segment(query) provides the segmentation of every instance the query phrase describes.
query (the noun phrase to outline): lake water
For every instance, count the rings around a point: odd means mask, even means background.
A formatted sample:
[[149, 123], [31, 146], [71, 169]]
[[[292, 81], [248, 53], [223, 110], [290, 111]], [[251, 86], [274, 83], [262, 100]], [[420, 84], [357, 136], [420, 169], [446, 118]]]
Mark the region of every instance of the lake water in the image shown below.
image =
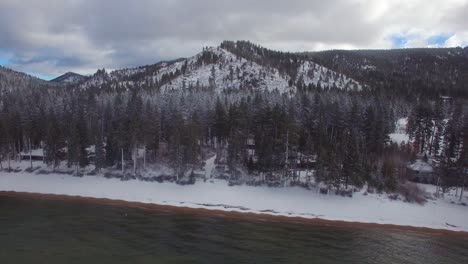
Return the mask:
[[0, 264], [13, 263], [155, 263], [326, 263], [458, 263], [468, 263], [468, 237], [456, 234], [405, 230], [396, 228], [372, 227], [359, 227], [353, 228], [319, 224], [281, 223], [258, 219], [234, 219], [213, 215], [195, 215], [166, 211], [151, 210], [79, 201], [67, 201], [0, 194]]

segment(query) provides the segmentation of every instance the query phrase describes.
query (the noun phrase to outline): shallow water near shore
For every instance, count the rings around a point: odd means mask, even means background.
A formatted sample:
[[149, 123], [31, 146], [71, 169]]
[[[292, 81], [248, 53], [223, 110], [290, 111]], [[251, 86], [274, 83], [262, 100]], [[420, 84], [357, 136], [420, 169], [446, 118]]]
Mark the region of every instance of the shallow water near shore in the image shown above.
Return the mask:
[[270, 218], [230, 218], [223, 214], [191, 214], [168, 210], [147, 209], [124, 205], [117, 205], [58, 199], [43, 199], [29, 195], [10, 195], [0, 194], [0, 263], [286, 263], [468, 263], [468, 236], [442, 232], [434, 232], [373, 226], [365, 227], [340, 226], [333, 224], [311, 224], [275, 221]]

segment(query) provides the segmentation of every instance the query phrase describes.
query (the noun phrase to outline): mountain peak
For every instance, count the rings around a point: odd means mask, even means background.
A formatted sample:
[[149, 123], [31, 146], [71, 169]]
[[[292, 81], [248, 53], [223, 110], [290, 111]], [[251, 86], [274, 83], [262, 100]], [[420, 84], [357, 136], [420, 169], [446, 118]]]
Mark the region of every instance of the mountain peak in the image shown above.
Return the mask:
[[79, 84], [80, 89], [101, 88], [105, 86], [111, 89], [121, 89], [126, 90], [141, 87], [152, 87], [163, 92], [167, 92], [182, 89], [207, 89], [219, 92], [227, 90], [252, 90], [277, 91], [281, 93], [292, 93], [298, 88], [320, 87], [325, 89], [360, 90], [364, 85], [349, 77], [317, 64], [309, 60], [303, 55], [270, 50], [247, 41], [225, 41], [219, 47], [204, 47], [201, 52], [192, 57], [135, 68], [116, 70], [107, 74], [104, 69], [100, 70], [89, 79]]
[[72, 85], [80, 83], [86, 80], [88, 77], [72, 72], [68, 72], [50, 81], [51, 82], [59, 83], [64, 84], [70, 84]]

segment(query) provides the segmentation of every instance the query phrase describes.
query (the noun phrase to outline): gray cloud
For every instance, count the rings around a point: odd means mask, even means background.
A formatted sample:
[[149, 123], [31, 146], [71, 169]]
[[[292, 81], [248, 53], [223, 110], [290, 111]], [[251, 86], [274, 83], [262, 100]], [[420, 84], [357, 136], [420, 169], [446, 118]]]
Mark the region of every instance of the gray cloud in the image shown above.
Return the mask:
[[426, 38], [440, 34], [454, 34], [446, 45], [461, 45], [468, 40], [468, 22], [465, 14], [468, 7], [468, 0], [429, 1], [425, 0], [332, 0], [328, 1], [310, 0], [240, 0], [236, 1], [218, 0], [143, 0], [130, 2], [122, 0], [65, 0], [0, 0], [0, 52], [9, 54], [11, 68], [48, 75], [57, 75], [70, 70], [82, 73], [91, 73], [98, 68], [120, 68], [152, 63], [162, 60], [193, 55], [204, 46], [217, 45], [223, 40], [247, 39], [271, 48], [292, 51], [338, 48], [392, 48], [389, 36], [400, 34], [416, 38], [408, 41], [411, 46], [424, 46]]

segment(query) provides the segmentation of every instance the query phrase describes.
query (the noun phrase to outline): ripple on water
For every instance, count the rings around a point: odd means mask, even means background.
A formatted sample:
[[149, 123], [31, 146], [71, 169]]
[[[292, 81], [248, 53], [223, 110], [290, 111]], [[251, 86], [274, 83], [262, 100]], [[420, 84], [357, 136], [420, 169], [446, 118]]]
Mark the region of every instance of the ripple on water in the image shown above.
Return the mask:
[[347, 226], [282, 222], [263, 217], [249, 219], [231, 218], [228, 214], [193, 215], [166, 210], [150, 210], [134, 207], [87, 203], [72, 201], [30, 199], [0, 195], [0, 263], [182, 263], [383, 263], [468, 263], [468, 241], [466, 237], [444, 233], [417, 231], [395, 228], [373, 226], [367, 228]]

